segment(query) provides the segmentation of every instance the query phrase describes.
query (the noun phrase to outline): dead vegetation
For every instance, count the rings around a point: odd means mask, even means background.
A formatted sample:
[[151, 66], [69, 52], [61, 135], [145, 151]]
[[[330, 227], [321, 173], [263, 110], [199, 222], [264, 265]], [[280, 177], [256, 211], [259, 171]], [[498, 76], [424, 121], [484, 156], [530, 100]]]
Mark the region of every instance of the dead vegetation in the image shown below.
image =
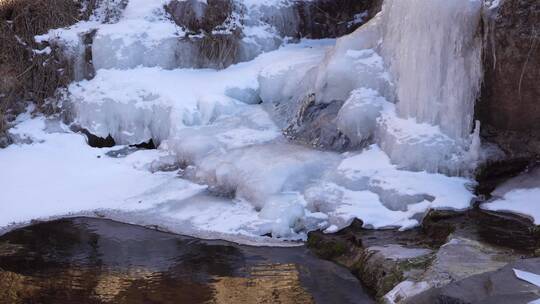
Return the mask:
[[24, 101], [33, 101], [42, 112], [50, 113], [56, 110], [46, 101], [55, 94], [57, 88], [67, 85], [72, 78], [72, 71], [68, 59], [63, 57], [59, 51], [53, 49], [50, 53], [46, 52], [41, 53], [35, 51], [45, 48], [35, 43], [34, 36], [47, 33], [49, 29], [63, 27], [73, 24], [82, 19], [87, 19], [95, 6], [95, 0], [82, 1], [64, 0], [0, 0], [0, 137], [7, 128], [7, 122], [24, 109]]

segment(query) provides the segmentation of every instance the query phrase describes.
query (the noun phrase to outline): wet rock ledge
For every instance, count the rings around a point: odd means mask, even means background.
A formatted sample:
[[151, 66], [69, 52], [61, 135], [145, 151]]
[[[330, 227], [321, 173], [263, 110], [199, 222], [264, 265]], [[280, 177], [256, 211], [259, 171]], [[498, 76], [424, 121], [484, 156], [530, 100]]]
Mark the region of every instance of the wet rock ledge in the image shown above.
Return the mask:
[[310, 233], [308, 237], [308, 247], [321, 258], [331, 260], [348, 268], [381, 303], [526, 303], [540, 298], [540, 288], [516, 278], [511, 268], [540, 272], [540, 259], [534, 257], [540, 254], [540, 227], [536, 226], [528, 219], [509, 214], [473, 209], [465, 212], [445, 211], [430, 211], [425, 217], [420, 227], [408, 231], [386, 230], [370, 230], [362, 228], [362, 221], [356, 220], [347, 228], [333, 234], [325, 234], [319, 231]]

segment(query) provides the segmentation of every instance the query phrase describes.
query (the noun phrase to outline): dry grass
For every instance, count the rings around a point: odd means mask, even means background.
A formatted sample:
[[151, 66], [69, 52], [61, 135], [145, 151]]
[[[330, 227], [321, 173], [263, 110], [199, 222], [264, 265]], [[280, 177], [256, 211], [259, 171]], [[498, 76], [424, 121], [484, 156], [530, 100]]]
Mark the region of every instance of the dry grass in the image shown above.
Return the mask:
[[[68, 26], [82, 19], [88, 18], [91, 10], [82, 11], [81, 1], [65, 0], [0, 0], [0, 136], [7, 127], [7, 121], [23, 109], [20, 101], [29, 100], [35, 102], [39, 109], [46, 112], [55, 110], [45, 106], [49, 97], [53, 96], [57, 88], [67, 85], [73, 78], [68, 59], [64, 58], [59, 52], [53, 50], [52, 54], [37, 54], [33, 51], [40, 48], [34, 40], [34, 36], [46, 33], [50, 29]], [[88, 0], [89, 4], [93, 4], [95, 1]]]

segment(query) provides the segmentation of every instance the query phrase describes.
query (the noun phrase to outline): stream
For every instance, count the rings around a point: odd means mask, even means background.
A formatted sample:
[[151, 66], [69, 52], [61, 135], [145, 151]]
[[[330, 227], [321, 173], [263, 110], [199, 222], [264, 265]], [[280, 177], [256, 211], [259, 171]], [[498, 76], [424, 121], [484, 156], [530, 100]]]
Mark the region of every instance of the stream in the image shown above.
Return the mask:
[[374, 303], [355, 277], [346, 269], [333, 263], [316, 258], [305, 246], [291, 247], [252, 247], [229, 242], [197, 239], [103, 219], [81, 217], [39, 223], [9, 232], [0, 237], [0, 303], [199, 303]]

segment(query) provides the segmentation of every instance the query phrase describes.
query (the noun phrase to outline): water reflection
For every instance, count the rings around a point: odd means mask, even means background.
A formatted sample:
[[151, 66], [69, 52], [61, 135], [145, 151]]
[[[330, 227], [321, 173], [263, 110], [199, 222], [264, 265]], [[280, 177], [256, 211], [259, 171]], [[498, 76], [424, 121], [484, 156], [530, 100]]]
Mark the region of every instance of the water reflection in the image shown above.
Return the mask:
[[372, 303], [359, 284], [346, 270], [331, 263], [314, 258], [304, 247], [288, 248], [248, 247], [221, 241], [207, 241], [165, 233], [106, 220], [83, 218], [76, 218], [38, 224], [10, 232], [0, 238], [0, 303], [226, 303]]

